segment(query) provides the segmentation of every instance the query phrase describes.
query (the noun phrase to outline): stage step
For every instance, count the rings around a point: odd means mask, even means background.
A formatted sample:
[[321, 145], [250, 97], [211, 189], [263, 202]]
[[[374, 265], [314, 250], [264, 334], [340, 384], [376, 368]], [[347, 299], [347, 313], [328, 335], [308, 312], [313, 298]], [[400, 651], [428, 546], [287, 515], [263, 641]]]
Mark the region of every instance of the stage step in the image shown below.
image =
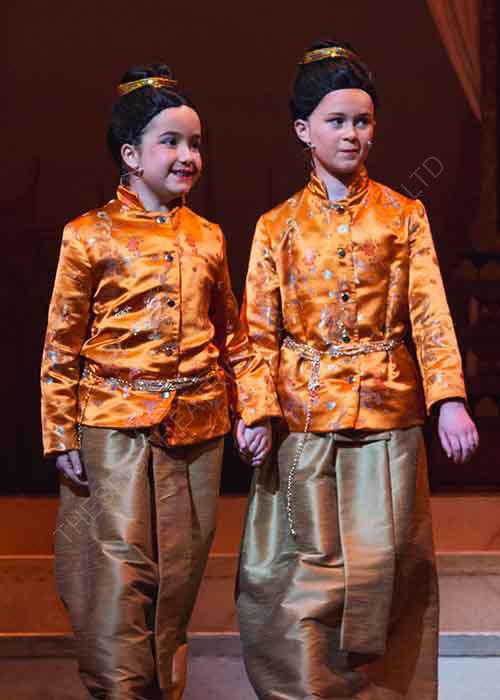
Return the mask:
[[[498, 518], [500, 510], [500, 496], [472, 496], [439, 496], [432, 499], [441, 599], [442, 652], [446, 654], [483, 652], [489, 650], [496, 654], [500, 635], [500, 529]], [[66, 613], [56, 594], [53, 573], [52, 541], [57, 503], [56, 499], [5, 499], [0, 499], [0, 634], [9, 639], [19, 637], [29, 644], [29, 639], [63, 638], [71, 633]], [[246, 501], [245, 497], [220, 497], [219, 526], [190, 628], [192, 634], [233, 634], [238, 632], [234, 601], [234, 586], [240, 536]]]

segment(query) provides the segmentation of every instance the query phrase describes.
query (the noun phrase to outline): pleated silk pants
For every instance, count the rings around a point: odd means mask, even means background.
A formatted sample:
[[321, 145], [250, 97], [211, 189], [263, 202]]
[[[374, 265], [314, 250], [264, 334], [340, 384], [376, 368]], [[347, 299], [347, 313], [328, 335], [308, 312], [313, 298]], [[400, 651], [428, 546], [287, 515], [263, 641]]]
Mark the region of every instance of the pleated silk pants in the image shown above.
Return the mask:
[[89, 484], [87, 489], [76, 487], [66, 480], [62, 482], [56, 541], [56, 575], [59, 592], [68, 609], [76, 638], [77, 654], [81, 677], [91, 697], [107, 700], [178, 700], [182, 697], [186, 673], [186, 630], [193, 608], [214, 533], [223, 446], [223, 438], [185, 447], [166, 448], [153, 444], [149, 430], [123, 430], [83, 427], [82, 456]]
[[[308, 435], [293, 483], [287, 483], [300, 435], [292, 432], [279, 447], [277, 465], [270, 464], [255, 473], [243, 539], [237, 594], [237, 602], [245, 663], [249, 677], [259, 700], [437, 700], [438, 600], [424, 444], [420, 427], [380, 433], [350, 432]], [[296, 536], [292, 537], [287, 507], [287, 491]]]

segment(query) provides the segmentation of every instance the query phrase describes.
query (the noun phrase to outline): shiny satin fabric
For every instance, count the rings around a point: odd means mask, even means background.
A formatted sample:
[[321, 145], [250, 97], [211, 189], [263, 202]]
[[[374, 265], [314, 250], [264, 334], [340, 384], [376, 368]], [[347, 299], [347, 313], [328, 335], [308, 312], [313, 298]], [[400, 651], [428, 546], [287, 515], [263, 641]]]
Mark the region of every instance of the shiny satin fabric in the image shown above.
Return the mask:
[[286, 515], [286, 484], [300, 434], [291, 432], [278, 448], [278, 456], [255, 474], [245, 526], [238, 581], [237, 602], [245, 662], [253, 686], [259, 700], [303, 700], [308, 697], [335, 700], [437, 700], [438, 597], [424, 446], [420, 427], [371, 434], [353, 431], [308, 435], [293, 485], [293, 497], [296, 538], [292, 537]]
[[281, 343], [286, 335], [323, 353], [319, 383], [312, 412], [311, 431], [322, 432], [350, 429], [386, 430], [422, 424], [424, 412], [417, 369], [404, 342], [394, 349], [340, 357], [327, 356], [329, 348], [353, 349], [373, 342], [402, 340], [412, 333], [428, 412], [437, 401], [453, 397], [465, 398], [461, 360], [449, 311], [427, 217], [422, 203], [408, 198], [369, 178], [362, 168], [344, 200], [330, 202], [324, 185], [314, 174], [306, 188], [261, 217], [255, 231], [246, 286], [246, 300], [241, 314], [252, 342], [271, 368], [284, 417], [291, 431], [304, 431], [311, 363]]
[[[231, 286], [224, 238], [220, 228], [182, 205], [169, 212], [146, 212], [134, 192], [119, 186], [116, 198], [101, 208], [80, 216], [65, 227], [50, 309], [41, 371], [42, 415], [45, 453], [50, 454], [78, 448], [76, 422], [103, 427], [147, 427], [165, 421], [169, 445], [191, 444], [224, 434], [229, 430], [228, 393], [235, 409], [249, 426], [262, 418], [280, 413], [267, 366], [251, 348], [239, 319], [237, 305]], [[204, 376], [216, 372], [200, 385], [185, 391], [138, 391], [133, 383], [139, 380], [167, 380], [180, 377]], [[92, 372], [81, 375], [81, 362]]]
[[162, 448], [148, 429], [128, 431], [83, 427], [82, 453], [89, 483], [88, 490], [79, 488], [63, 480], [56, 538], [56, 575], [59, 592], [68, 608], [77, 643], [77, 655], [82, 679], [92, 697], [107, 700], [180, 700], [186, 680], [186, 632], [215, 530], [216, 505], [219, 488], [223, 441], [221, 437], [193, 446]]

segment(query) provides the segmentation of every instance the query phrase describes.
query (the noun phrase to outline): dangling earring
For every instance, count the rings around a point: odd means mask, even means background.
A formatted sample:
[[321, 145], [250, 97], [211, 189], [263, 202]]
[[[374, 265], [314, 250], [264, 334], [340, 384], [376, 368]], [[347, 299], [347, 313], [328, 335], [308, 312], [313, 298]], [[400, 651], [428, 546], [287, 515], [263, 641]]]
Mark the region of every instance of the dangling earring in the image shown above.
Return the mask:
[[131, 170], [130, 173], [131, 174], [135, 175], [136, 177], [141, 178], [142, 177], [144, 173], [144, 169], [142, 167], [138, 166], [137, 167]]
[[368, 140], [367, 143], [368, 147], [372, 148], [371, 147], [373, 146], [373, 142], [372, 140]]
[[313, 157], [313, 153], [315, 149], [315, 145], [310, 142], [306, 142], [306, 146], [309, 152], [309, 166], [311, 171], [314, 172], [315, 170], [315, 166]]

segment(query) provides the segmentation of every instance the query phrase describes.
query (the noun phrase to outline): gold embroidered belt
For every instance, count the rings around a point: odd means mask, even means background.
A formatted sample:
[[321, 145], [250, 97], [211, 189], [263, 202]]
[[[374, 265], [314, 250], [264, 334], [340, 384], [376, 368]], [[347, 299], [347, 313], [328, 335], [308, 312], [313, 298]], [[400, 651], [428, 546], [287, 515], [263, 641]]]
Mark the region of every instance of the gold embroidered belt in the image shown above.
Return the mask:
[[[192, 375], [185, 377], [177, 377], [165, 380], [161, 379], [138, 379], [129, 381], [120, 377], [106, 376], [99, 375], [87, 364], [82, 373], [82, 379], [89, 380], [91, 385], [98, 384], [104, 384], [112, 390], [121, 389], [126, 397], [130, 391], [134, 391], [150, 393], [161, 393], [164, 399], [168, 399], [172, 391], [180, 391], [187, 388], [198, 385], [210, 379], [218, 373], [215, 369], [211, 369], [204, 373], [199, 375]], [[81, 439], [82, 433], [81, 428], [90, 396], [91, 388], [89, 387], [84, 400], [80, 420], [77, 426], [78, 443], [81, 447]]]
[[134, 391], [150, 393], [168, 393], [172, 391], [177, 391], [197, 385], [209, 379], [216, 374], [216, 369], [211, 369], [201, 375], [193, 375], [185, 377], [177, 377], [169, 379], [139, 379], [128, 381], [119, 377], [97, 375], [94, 370], [86, 366], [82, 374], [82, 379], [90, 379], [91, 383], [106, 384], [112, 389], [120, 388], [126, 391]]
[[390, 352], [403, 343], [403, 338], [367, 342], [354, 345], [330, 345], [326, 351], [321, 351], [306, 343], [302, 343], [295, 340], [290, 336], [286, 336], [283, 341], [282, 346], [296, 353], [301, 357], [312, 363], [311, 371], [308, 386], [308, 401], [304, 429], [301, 438], [298, 443], [294, 459], [288, 477], [286, 499], [286, 510], [291, 534], [295, 537], [296, 533], [293, 514], [293, 496], [295, 475], [311, 425], [313, 404], [320, 384], [320, 367], [322, 358], [352, 357], [377, 352]]

